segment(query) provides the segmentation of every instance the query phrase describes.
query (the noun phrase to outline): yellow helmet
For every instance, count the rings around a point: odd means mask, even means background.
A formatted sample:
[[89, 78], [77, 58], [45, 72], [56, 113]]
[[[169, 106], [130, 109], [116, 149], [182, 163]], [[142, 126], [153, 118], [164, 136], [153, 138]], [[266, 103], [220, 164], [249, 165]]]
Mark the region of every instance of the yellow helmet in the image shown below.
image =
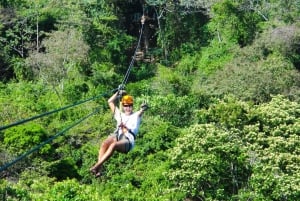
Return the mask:
[[121, 101], [123, 105], [125, 104], [132, 105], [133, 103], [133, 97], [129, 95], [125, 95], [123, 96]]

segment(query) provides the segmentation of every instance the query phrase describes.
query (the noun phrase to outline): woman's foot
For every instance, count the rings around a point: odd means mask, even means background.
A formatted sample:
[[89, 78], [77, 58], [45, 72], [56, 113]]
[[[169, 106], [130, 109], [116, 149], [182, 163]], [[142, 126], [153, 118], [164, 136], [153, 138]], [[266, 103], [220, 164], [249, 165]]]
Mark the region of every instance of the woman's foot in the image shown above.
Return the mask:
[[90, 169], [90, 172], [94, 175], [95, 175], [96, 178], [100, 176], [101, 176], [101, 174], [102, 166], [98, 167], [94, 166]]
[[95, 175], [97, 174], [97, 170], [93, 168], [92, 169], [91, 167], [90, 172]]
[[101, 176], [101, 172], [97, 172], [95, 175], [95, 178], [97, 178]]

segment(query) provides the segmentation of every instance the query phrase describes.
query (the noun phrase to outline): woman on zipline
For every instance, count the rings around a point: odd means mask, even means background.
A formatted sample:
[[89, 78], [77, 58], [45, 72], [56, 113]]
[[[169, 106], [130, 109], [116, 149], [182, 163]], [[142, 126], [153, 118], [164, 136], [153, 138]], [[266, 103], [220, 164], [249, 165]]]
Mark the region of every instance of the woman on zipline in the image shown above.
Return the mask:
[[148, 108], [147, 104], [142, 104], [140, 110], [136, 112], [133, 112], [133, 97], [129, 95], [124, 95], [121, 100], [122, 108], [123, 108], [123, 112], [117, 107], [116, 103], [119, 99], [119, 95], [125, 94], [127, 93], [121, 90], [111, 96], [108, 100], [108, 104], [110, 108], [114, 115], [114, 117], [117, 122], [117, 130], [112, 134], [107, 137], [102, 143], [99, 151], [98, 160], [96, 164], [90, 168], [91, 173], [95, 175], [95, 177], [99, 177], [101, 174], [101, 168], [104, 162], [108, 160], [113, 154], [115, 150], [122, 153], [128, 153], [134, 146], [135, 139], [139, 129], [142, 115]]

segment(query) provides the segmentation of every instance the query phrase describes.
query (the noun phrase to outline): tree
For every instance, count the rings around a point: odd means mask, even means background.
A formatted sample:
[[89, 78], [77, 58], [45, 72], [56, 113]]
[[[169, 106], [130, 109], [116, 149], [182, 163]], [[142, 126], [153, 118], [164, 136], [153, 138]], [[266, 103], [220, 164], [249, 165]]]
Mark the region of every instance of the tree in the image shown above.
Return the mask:
[[215, 36], [219, 41], [230, 42], [234, 42], [240, 45], [240, 46], [244, 46], [250, 44], [255, 39], [256, 34], [259, 30], [258, 24], [263, 20], [258, 14], [252, 11], [246, 11], [241, 9], [239, 3], [234, 1], [227, 0], [221, 2], [214, 5], [212, 9], [213, 17], [209, 23], [208, 28], [210, 33], [215, 35]]
[[259, 44], [266, 54], [274, 52], [278, 52], [279, 53], [291, 61], [297, 69], [300, 69], [300, 62], [299, 49], [298, 45], [300, 41], [300, 30], [299, 25], [296, 24], [298, 23], [288, 24], [280, 23], [276, 23], [276, 25], [274, 25], [265, 30], [261, 35], [260, 39], [255, 42]]
[[89, 47], [84, 41], [81, 33], [73, 29], [67, 29], [63, 31], [56, 31], [50, 34], [48, 39], [44, 40], [43, 44], [45, 48], [45, 53], [34, 52], [26, 59], [28, 64], [33, 70], [37, 76], [37, 78], [44, 80], [45, 82], [49, 84], [55, 89], [60, 84], [62, 84], [62, 80], [68, 77], [70, 71], [74, 71], [77, 64], [84, 62], [87, 58]]
[[173, 190], [184, 193], [184, 198], [188, 198], [198, 200], [230, 200], [230, 197], [238, 193], [240, 187], [246, 184], [249, 173], [250, 173], [246, 163], [246, 151], [243, 147], [243, 143], [238, 131], [227, 131], [212, 124], [198, 124], [190, 127], [185, 131], [183, 136], [177, 139], [176, 146], [169, 151], [172, 163], [168, 176], [173, 184]]
[[243, 200], [296, 200], [299, 196], [299, 170], [300, 166], [299, 147], [299, 114], [299, 104], [288, 100], [281, 96], [275, 96], [270, 102], [255, 106], [254, 107], [243, 102], [221, 102], [213, 107], [199, 112], [215, 118], [211, 120], [207, 117], [207, 123], [192, 125], [184, 131], [182, 136], [177, 139], [174, 148], [170, 149], [171, 169], [167, 175], [172, 182], [172, 189], [184, 193], [183, 198], [215, 200], [230, 200], [234, 199]]
[[300, 115], [299, 111], [300, 107], [299, 103], [290, 101], [282, 96], [276, 96], [269, 102], [256, 107], [249, 115], [250, 120], [249, 124], [245, 126], [244, 133], [244, 140], [248, 143], [249, 164], [251, 167], [252, 173], [249, 179], [249, 185], [252, 188], [246, 188], [240, 192], [241, 196], [247, 196], [248, 198], [260, 200], [297, 200], [300, 194], [299, 177], [300, 164], [299, 134], [300, 124]]
[[300, 85], [300, 75], [294, 67], [292, 63], [279, 54], [275, 53], [264, 56], [265, 53], [262, 48], [257, 48], [257, 46], [253, 46], [242, 49], [233, 60], [215, 73], [207, 77], [204, 81], [198, 78], [200, 82], [195, 82], [194, 87], [195, 91], [202, 91], [219, 96], [226, 94], [233, 94], [243, 100], [250, 100], [258, 103], [270, 101], [272, 95], [282, 94], [295, 100], [299, 100], [299, 94], [298, 90]]
[[[55, 21], [59, 18], [57, 13], [57, 9], [52, 8], [48, 0], [41, 0], [32, 2], [30, 1], [17, 1], [7, 2], [10, 6], [1, 9], [1, 12], [4, 17], [1, 20], [4, 26], [0, 36], [0, 42], [3, 46], [4, 55], [9, 55], [3, 59], [6, 63], [6, 68], [10, 68], [14, 73], [17, 79], [21, 80], [26, 79], [32, 79], [32, 75], [30, 68], [26, 68], [24, 63], [24, 59], [27, 58], [30, 53], [34, 51], [38, 53], [40, 49], [41, 40], [46, 36], [43, 34], [54, 29], [54, 25]], [[28, 9], [24, 9], [25, 6]]]

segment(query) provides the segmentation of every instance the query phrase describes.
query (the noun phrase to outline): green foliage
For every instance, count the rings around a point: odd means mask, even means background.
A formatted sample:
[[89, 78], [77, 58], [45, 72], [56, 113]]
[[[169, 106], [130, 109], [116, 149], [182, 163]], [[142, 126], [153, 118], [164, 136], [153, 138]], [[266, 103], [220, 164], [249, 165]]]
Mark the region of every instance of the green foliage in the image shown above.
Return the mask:
[[[62, 200], [98, 201], [105, 200], [286, 200], [299, 200], [300, 149], [299, 136], [300, 129], [299, 116], [300, 85], [299, 68], [299, 27], [298, 22], [299, 10], [298, 1], [222, 1], [216, 0], [178, 1], [145, 1], [156, 13], [157, 32], [153, 36], [158, 45], [148, 52], [154, 59], [149, 64], [141, 60], [134, 63], [125, 89], [135, 97], [134, 109], [138, 110], [141, 103], [146, 100], [150, 107], [144, 114], [140, 130], [133, 150], [127, 154], [115, 153], [103, 167], [103, 175], [96, 179], [88, 171], [97, 159], [99, 145], [116, 127], [107, 103], [108, 92], [118, 86], [128, 68], [138, 36], [126, 26], [134, 14], [141, 14], [140, 1], [71, 1], [38, 0], [34, 1], [2, 1], [0, 8], [0, 57], [0, 125], [4, 125], [62, 107], [83, 99], [101, 95], [105, 97], [0, 132], [0, 160], [1, 165], [33, 147], [98, 108], [100, 112], [53, 141], [50, 145], [43, 146], [39, 153], [14, 165], [1, 173], [0, 188], [0, 200]], [[165, 62], [169, 67], [161, 65]]]
[[152, 115], [156, 115], [171, 123], [176, 126], [181, 127], [187, 126], [191, 124], [190, 118], [193, 113], [194, 110], [197, 105], [197, 101], [195, 97], [189, 96], [177, 96], [173, 94], [169, 94], [165, 96], [152, 96], [148, 113]]
[[17, 57], [15, 57], [10, 60], [11, 65], [13, 65], [13, 69], [16, 79], [20, 81], [25, 80], [31, 80], [34, 75], [33, 71], [28, 67], [27, 68], [26, 63], [24, 59]]
[[75, 178], [80, 179], [80, 177], [78, 173], [77, 172], [77, 168], [75, 162], [73, 158], [63, 158], [50, 164], [47, 168], [49, 173], [49, 177], [54, 177], [59, 181], [64, 180], [68, 178]]
[[1, 179], [0, 182], [0, 196], [2, 200], [8, 200], [12, 201], [23, 200], [30, 200], [30, 198], [29, 194], [27, 190], [22, 188], [16, 187], [9, 185], [6, 181]]
[[6, 85], [6, 87], [2, 89], [0, 94], [1, 104], [0, 110], [2, 115], [0, 116], [0, 120], [1, 124], [8, 124], [23, 118], [28, 118], [28, 116], [33, 115], [37, 108], [33, 107], [37, 101], [37, 97], [38, 97], [45, 93], [41, 85], [31, 83], [23, 82], [18, 83], [13, 83]]
[[108, 41], [105, 47], [109, 52], [110, 54], [110, 61], [113, 61], [113, 63], [118, 65], [117, 72], [123, 74], [125, 74], [128, 67], [123, 65], [125, 63], [127, 63], [127, 55], [123, 53], [126, 52], [126, 49], [129, 49], [131, 44], [133, 40], [133, 38], [125, 34], [121, 33], [115, 33], [113, 39], [112, 37], [110, 41]]
[[[26, 151], [30, 148], [39, 144], [48, 138], [47, 133], [44, 128], [37, 124], [33, 123], [32, 123], [23, 126], [23, 125], [16, 127], [11, 128], [6, 130], [4, 133], [4, 138], [3, 142], [8, 150], [12, 153], [19, 154]], [[50, 147], [51, 146], [47, 145], [40, 150], [40, 153], [45, 154], [49, 152], [50, 151]]]
[[196, 63], [198, 71], [198, 74], [211, 74], [218, 70], [223, 68], [227, 63], [231, 62], [234, 57], [234, 49], [237, 48], [235, 44], [229, 42], [229, 43], [218, 42], [215, 40], [213, 40], [210, 45], [206, 47], [201, 51], [201, 55], [198, 56], [199, 58]]
[[[169, 5], [173, 12], [167, 12], [166, 17], [159, 21], [162, 25], [158, 33], [158, 43], [163, 50], [164, 55], [165, 63], [172, 63], [179, 60], [182, 55], [190, 53], [196, 50], [200, 47], [202, 43], [206, 43], [208, 37], [204, 33], [203, 25], [208, 21], [207, 16], [200, 12], [193, 12], [186, 14], [180, 10], [180, 7], [174, 6], [170, 1]], [[163, 12], [163, 9], [160, 11]]]
[[238, 192], [238, 188], [246, 183], [249, 172], [246, 163], [247, 157], [239, 132], [226, 131], [211, 124], [203, 124], [201, 125], [194, 125], [187, 129], [182, 137], [178, 138], [177, 141], [176, 146], [170, 150], [170, 157], [173, 162], [168, 176], [174, 185], [172, 190], [183, 192], [186, 198], [214, 200], [229, 200], [232, 195]]
[[156, 92], [151, 88], [152, 80], [153, 79], [148, 79], [150, 80], [141, 80], [137, 82], [132, 83], [132, 82], [127, 84], [126, 86], [126, 90], [131, 94], [136, 97], [137, 97], [141, 96], [142, 98], [149, 99], [150, 96]]
[[38, 200], [44, 200], [55, 201], [53, 200], [60, 201], [71, 201], [76, 200], [80, 201], [95, 200], [99, 199], [99, 197], [96, 192], [92, 192], [91, 189], [86, 186], [80, 185], [76, 180], [72, 179], [73, 180], [66, 180], [62, 182], [56, 182], [51, 188], [47, 189], [46, 194], [37, 199]]
[[161, 118], [157, 118], [145, 117], [142, 124], [141, 130], [139, 135], [139, 139], [141, 137], [138, 142], [136, 150], [142, 157], [145, 157], [150, 154], [153, 154], [159, 151], [165, 151], [172, 147], [175, 140], [179, 134], [179, 133], [178, 129], [170, 124], [170, 123], [162, 121], [162, 119]]
[[295, 22], [295, 18], [296, 20], [299, 15], [300, 8], [296, 1], [291, 1], [280, 0], [276, 1], [272, 1], [271, 9], [268, 10], [268, 12], [270, 16], [271, 19], [282, 21], [288, 24]]
[[81, 100], [84, 94], [88, 92], [89, 88], [87, 84], [85, 83], [79, 84], [79, 83], [75, 85], [69, 85], [64, 88], [64, 95], [65, 95], [68, 102], [73, 103], [74, 103]]
[[[299, 94], [297, 91], [300, 85], [299, 79], [300, 81], [299, 73], [294, 68], [292, 64], [283, 57], [277, 54], [271, 55], [263, 59], [256, 58], [263, 56], [256, 52], [250, 53], [247, 52], [244, 56], [238, 57], [231, 63], [226, 65], [223, 69], [208, 77], [206, 81], [199, 81], [194, 87], [196, 91], [206, 91], [209, 93], [220, 96], [223, 94], [233, 94], [242, 100], [258, 102], [257, 103], [269, 101], [272, 95], [283, 94], [296, 100], [299, 99]], [[251, 50], [255, 52], [255, 49]]]
[[156, 66], [152, 64], [140, 64], [140, 66], [132, 68], [131, 76], [130, 77], [132, 82], [139, 81], [146, 79], [149, 79], [155, 76], [156, 70]]
[[181, 96], [188, 94], [190, 89], [188, 77], [183, 76], [179, 71], [178, 73], [175, 69], [164, 67], [166, 66], [159, 66], [157, 70], [157, 74], [154, 79], [153, 82], [152, 87], [151, 85], [152, 90], [156, 92], [156, 94], [164, 95], [171, 94], [177, 94]]
[[244, 12], [239, 8], [240, 6], [237, 1], [225, 0], [227, 1], [221, 1], [213, 6], [212, 12], [214, 16], [208, 24], [208, 28], [210, 32], [215, 34], [219, 41], [230, 42], [238, 43], [239, 45], [243, 46], [251, 44], [255, 37], [255, 33], [259, 30], [257, 25], [262, 19], [258, 14], [250, 10]]
[[192, 77], [195, 73], [198, 68], [199, 61], [201, 58], [200, 54], [193, 55], [187, 54], [183, 56], [182, 57], [182, 58], [178, 64], [176, 65], [176, 69], [181, 75], [186, 76]]
[[[299, 155], [300, 151], [299, 147], [300, 115], [300, 108], [298, 103], [289, 101], [281, 96], [273, 97], [272, 102], [261, 105], [251, 113], [253, 123], [244, 128], [245, 136], [245, 140], [250, 143], [249, 149], [250, 163], [252, 171], [252, 175], [249, 179], [249, 183], [252, 187], [253, 197], [262, 198], [265, 200], [297, 200], [299, 197], [299, 182], [300, 159]], [[251, 189], [246, 189], [244, 190], [248, 191]]]
[[[33, 52], [27, 59], [27, 65], [31, 67], [35, 73], [37, 77], [41, 78], [46, 83], [55, 87], [59, 85], [63, 79], [67, 78], [69, 74], [76, 66], [75, 64], [83, 62], [86, 60], [87, 54], [89, 48], [84, 41], [81, 33], [75, 30], [71, 29], [66, 29], [68, 30], [56, 31], [50, 34], [48, 39], [45, 39], [43, 43], [46, 50], [44, 53], [37, 52]], [[80, 49], [77, 48], [80, 47]]]
[[228, 96], [223, 99], [210, 105], [208, 109], [202, 109], [195, 112], [195, 119], [196, 123], [208, 123], [213, 122], [218, 124], [222, 126], [222, 127], [229, 128], [233, 127], [237, 128], [241, 128], [249, 121], [247, 113], [248, 113], [250, 108], [250, 104], [246, 104], [245, 102], [239, 101], [236, 98]]
[[[186, 129], [183, 135], [177, 139], [176, 144], [173, 149], [170, 149], [170, 158], [175, 162], [171, 164], [172, 171], [168, 173], [168, 178], [172, 181], [173, 189], [184, 193], [184, 197], [197, 198], [212, 200], [229, 200], [233, 198], [245, 200], [249, 199], [260, 200], [296, 200], [299, 195], [299, 189], [297, 181], [299, 180], [299, 125], [299, 104], [283, 98], [283, 96], [278, 96], [273, 98], [271, 102], [254, 107], [250, 107], [242, 103], [235, 102], [221, 103], [211, 111], [217, 117], [221, 115], [225, 118], [213, 119], [215, 123], [203, 124], [196, 124]], [[240, 109], [230, 112], [224, 112], [224, 108], [240, 108], [240, 107], [248, 109], [241, 114], [249, 121], [244, 121], [242, 129], [239, 124], [222, 124], [226, 118], [240, 122], [236, 115], [236, 111], [241, 111]], [[223, 110], [216, 111], [217, 107]]]
[[279, 53], [290, 60], [295, 66], [298, 69], [300, 69], [300, 65], [299, 49], [297, 44], [299, 43], [300, 37], [299, 25], [296, 23], [285, 25], [287, 24], [280, 23], [276, 22], [278, 23], [271, 24], [269, 28], [261, 34], [261, 38], [258, 40], [256, 42], [264, 52], [265, 54], [269, 54], [274, 52]]
[[[25, 57], [26, 53], [26, 51], [30, 49], [30, 44], [31, 38], [34, 34], [34, 30], [29, 21], [24, 20], [21, 16], [18, 16], [13, 13], [15, 12], [11, 12], [10, 17], [14, 18], [7, 24], [11, 25], [7, 27], [4, 26], [3, 31], [3, 33], [1, 33], [1, 40], [0, 40], [3, 47], [4, 52], [8, 54], [17, 55], [23, 58]], [[6, 11], [9, 13], [9, 10]], [[10, 15], [8, 14], [7, 18]]]
[[126, 34], [122, 31], [117, 29], [118, 25], [118, 19], [116, 15], [113, 11], [114, 7], [104, 1], [98, 1], [93, 3], [84, 5], [84, 9], [87, 15], [91, 17], [91, 25], [83, 32], [86, 34], [86, 38], [91, 48], [90, 55], [91, 63], [108, 63], [110, 62], [119, 67], [114, 70], [119, 73], [124, 71], [124, 65], [128, 58], [125, 53], [129, 48], [134, 39], [130, 36]]
[[115, 72], [115, 66], [111, 63], [107, 63], [103, 62], [101, 63], [93, 63], [91, 67], [92, 71], [92, 75], [93, 74], [90, 80], [94, 86], [97, 86], [98, 88], [103, 87], [111, 87], [111, 89], [118, 86], [117, 84], [118, 82], [116, 81], [120, 80], [120, 76]]

